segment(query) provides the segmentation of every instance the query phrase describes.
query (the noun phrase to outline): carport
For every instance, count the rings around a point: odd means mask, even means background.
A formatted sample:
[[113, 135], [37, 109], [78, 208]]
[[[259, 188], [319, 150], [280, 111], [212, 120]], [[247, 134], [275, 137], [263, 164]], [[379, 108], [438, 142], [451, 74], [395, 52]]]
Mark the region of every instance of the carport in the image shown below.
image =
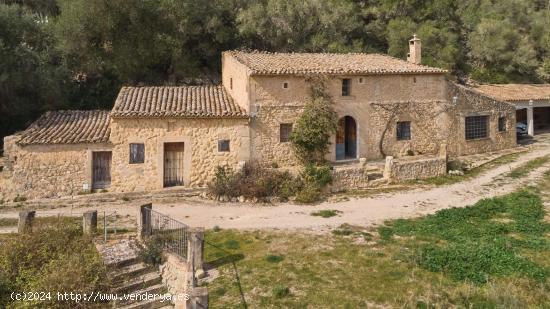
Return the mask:
[[491, 85], [479, 85], [474, 88], [486, 95], [499, 100], [508, 102], [515, 105], [516, 109], [516, 123], [523, 123], [527, 125], [528, 129], [528, 135], [532, 136], [541, 133], [550, 132], [550, 84], [495, 84]]

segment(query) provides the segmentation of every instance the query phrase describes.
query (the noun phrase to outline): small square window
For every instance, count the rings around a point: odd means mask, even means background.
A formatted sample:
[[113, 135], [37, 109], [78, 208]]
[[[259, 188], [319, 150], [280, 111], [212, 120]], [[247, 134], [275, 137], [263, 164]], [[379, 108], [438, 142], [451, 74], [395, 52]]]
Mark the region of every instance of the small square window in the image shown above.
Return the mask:
[[293, 124], [291, 123], [283, 123], [285, 124], [280, 124], [280, 141], [281, 143], [288, 142], [290, 141], [290, 137], [292, 132]]
[[500, 116], [498, 119], [498, 128], [499, 132], [505, 132], [506, 130], [506, 117], [504, 116]]
[[364, 80], [361, 76], [358, 80], [359, 85], [360, 84], [363, 84], [364, 82]]
[[351, 91], [350, 86], [351, 86], [350, 79], [342, 79], [342, 96], [350, 96]]
[[404, 121], [402, 122], [397, 122], [397, 140], [410, 140], [411, 138], [411, 122], [409, 121]]
[[229, 152], [230, 150], [230, 141], [228, 140], [219, 140], [218, 143], [218, 152]]
[[288, 89], [289, 87], [289, 83], [287, 82], [283, 82], [283, 86], [282, 84], [283, 89]]
[[131, 143], [130, 146], [130, 154], [129, 163], [132, 164], [137, 164], [144, 163], [144, 144], [140, 143]]
[[470, 140], [484, 138], [488, 138], [488, 116], [470, 116], [465, 118], [465, 136], [466, 140]]

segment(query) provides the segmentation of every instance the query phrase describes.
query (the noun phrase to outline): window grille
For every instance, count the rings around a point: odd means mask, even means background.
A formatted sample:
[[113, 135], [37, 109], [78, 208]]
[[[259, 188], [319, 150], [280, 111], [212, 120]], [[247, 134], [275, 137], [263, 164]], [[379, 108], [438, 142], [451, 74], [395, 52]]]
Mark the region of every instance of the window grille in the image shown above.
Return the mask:
[[144, 163], [144, 144], [140, 143], [131, 143], [130, 146], [130, 164], [135, 164]]
[[280, 124], [280, 141], [281, 143], [290, 141], [290, 137], [292, 132], [293, 124], [291, 123], [283, 123], [285, 124]]
[[409, 121], [404, 121], [402, 122], [397, 122], [397, 140], [410, 140], [411, 138], [411, 122]]
[[477, 139], [484, 138], [488, 137], [488, 116], [470, 116], [465, 118], [465, 135], [467, 140]]

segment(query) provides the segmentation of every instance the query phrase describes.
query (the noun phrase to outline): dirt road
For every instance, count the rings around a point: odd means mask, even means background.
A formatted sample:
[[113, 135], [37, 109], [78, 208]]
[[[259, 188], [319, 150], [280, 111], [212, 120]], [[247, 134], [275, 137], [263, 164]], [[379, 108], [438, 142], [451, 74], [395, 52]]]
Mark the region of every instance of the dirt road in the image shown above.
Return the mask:
[[[407, 191], [381, 194], [365, 198], [352, 198], [348, 201], [326, 202], [313, 206], [286, 204], [274, 206], [221, 203], [199, 200], [187, 200], [166, 204], [155, 204], [154, 209], [193, 226], [202, 226], [208, 228], [218, 226], [222, 228], [253, 229], [269, 228], [274, 229], [302, 229], [318, 232], [326, 231], [345, 223], [363, 226], [378, 224], [388, 219], [413, 217], [434, 212], [443, 208], [462, 207], [473, 204], [480, 199], [501, 195], [530, 184], [534, 184], [550, 167], [550, 163], [531, 171], [525, 178], [515, 179], [505, 176], [510, 170], [540, 156], [550, 155], [550, 147], [536, 147], [538, 148], [523, 154], [514, 162], [491, 169], [472, 179], [460, 183], [432, 188], [415, 189]], [[96, 207], [84, 207], [71, 210], [79, 213], [92, 208], [101, 211], [116, 211], [129, 222], [133, 222], [137, 209], [138, 201], [124, 204], [107, 205]], [[333, 209], [341, 211], [341, 215], [331, 218], [311, 217], [311, 212], [326, 209]], [[17, 217], [17, 211], [1, 213], [0, 217]], [[59, 209], [40, 211], [41, 215], [59, 213]]]

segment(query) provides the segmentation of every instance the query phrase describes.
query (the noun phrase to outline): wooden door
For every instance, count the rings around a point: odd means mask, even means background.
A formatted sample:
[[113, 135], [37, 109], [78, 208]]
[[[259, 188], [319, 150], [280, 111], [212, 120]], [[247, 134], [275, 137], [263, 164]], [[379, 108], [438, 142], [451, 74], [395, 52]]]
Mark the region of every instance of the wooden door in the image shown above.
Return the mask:
[[183, 181], [184, 161], [184, 143], [166, 143], [164, 146], [164, 187], [181, 186], [185, 183]]
[[101, 152], [93, 152], [92, 155], [92, 177], [92, 189], [104, 189], [110, 187], [111, 181], [111, 169], [112, 153], [107, 151]]

